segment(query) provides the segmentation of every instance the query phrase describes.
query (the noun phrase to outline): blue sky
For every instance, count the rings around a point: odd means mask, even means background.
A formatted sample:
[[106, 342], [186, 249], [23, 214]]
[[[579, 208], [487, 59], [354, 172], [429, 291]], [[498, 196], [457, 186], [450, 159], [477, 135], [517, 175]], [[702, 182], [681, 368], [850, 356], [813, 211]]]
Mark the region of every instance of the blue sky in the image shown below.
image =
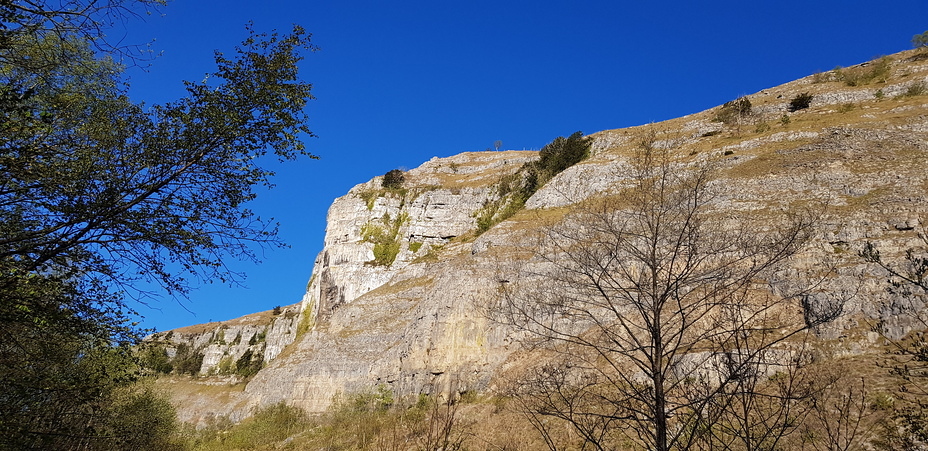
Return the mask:
[[148, 43], [161, 55], [145, 70], [128, 70], [132, 98], [152, 105], [183, 96], [182, 80], [200, 80], [213, 69], [213, 49], [229, 51], [246, 36], [244, 25], [251, 20], [258, 31], [289, 30], [294, 22], [305, 27], [320, 50], [307, 55], [301, 66], [302, 78], [312, 83], [315, 98], [308, 107], [309, 127], [319, 137], [306, 140], [308, 150], [322, 158], [277, 165], [276, 189], [261, 192], [251, 208], [263, 217], [274, 217], [280, 224], [281, 237], [292, 247], [265, 251], [260, 265], [231, 261], [233, 268], [248, 273], [244, 288], [205, 283], [182, 304], [168, 297], [137, 308], [146, 317], [142, 325], [163, 330], [209, 321], [223, 320], [300, 301], [316, 255], [321, 250], [327, 209], [333, 199], [346, 193], [354, 185], [398, 167], [413, 168], [434, 156], [449, 156], [464, 151], [485, 150], [501, 139], [504, 149], [538, 149], [555, 137], [580, 130], [586, 133], [659, 121], [692, 113], [819, 71], [850, 65], [910, 48], [911, 37], [928, 29], [928, 4], [925, 0], [847, 1], [588, 1], [418, 1], [176, 0], [157, 11], [109, 32], [126, 43]]

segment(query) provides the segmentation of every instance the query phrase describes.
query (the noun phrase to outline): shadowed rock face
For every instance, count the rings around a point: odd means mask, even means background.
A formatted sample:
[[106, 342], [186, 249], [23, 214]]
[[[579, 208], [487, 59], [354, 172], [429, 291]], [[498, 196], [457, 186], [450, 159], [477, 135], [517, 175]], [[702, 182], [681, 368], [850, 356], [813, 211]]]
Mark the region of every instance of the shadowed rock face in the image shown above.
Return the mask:
[[[899, 336], [912, 327], [904, 312], [916, 308], [884, 290], [886, 275], [855, 257], [866, 241], [875, 243], [887, 258], [897, 257], [917, 242], [916, 233], [928, 218], [928, 96], [891, 98], [911, 84], [928, 80], [928, 68], [923, 61], [907, 62], [897, 56], [893, 76], [884, 84], [850, 88], [839, 82], [813, 83], [811, 77], [749, 95], [755, 114], [739, 130], [714, 121], [714, 110], [648, 126], [595, 133], [592, 157], [557, 175], [527, 201], [526, 210], [474, 238], [478, 215], [501, 195], [496, 183], [538, 156], [535, 152], [478, 152], [431, 160], [407, 173], [404, 190], [382, 190], [380, 177], [353, 188], [330, 207], [324, 248], [315, 261], [312, 277], [298, 315], [278, 329], [295, 341], [280, 340], [282, 352], [264, 352], [268, 363], [241, 392], [209, 407], [240, 419], [253, 406], [285, 401], [316, 413], [327, 408], [336, 394], [365, 390], [384, 384], [399, 395], [492, 389], [502, 382], [498, 375], [517, 370], [525, 362], [513, 331], [488, 319], [486, 308], [499, 300], [501, 283], [527, 283], [520, 274], [543, 274], [544, 269], [532, 255], [535, 234], [566, 207], [593, 196], [618, 192], [627, 183], [631, 158], [642, 137], [653, 133], [654, 145], [672, 148], [681, 170], [708, 159], [719, 163], [718, 178], [714, 183], [716, 213], [735, 221], [815, 205], [827, 205], [814, 242], [795, 264], [808, 266], [827, 259], [839, 260], [837, 273], [828, 280], [833, 293], [811, 295], [801, 302], [807, 316], [825, 310], [836, 295], [849, 298], [842, 317], [817, 331], [824, 338], [838, 338], [864, 326], [863, 318], [880, 325], [888, 335]], [[374, 227], [387, 235], [396, 252], [391, 264], [373, 264], [379, 252], [369, 234]], [[804, 91], [814, 95], [811, 107], [782, 120], [790, 99]], [[772, 289], [790, 282], [796, 273], [786, 270], [771, 282]], [[847, 345], [848, 352], [858, 352], [871, 344], [861, 340]], [[189, 419], [202, 418], [202, 404], [181, 415]], [[303, 317], [313, 327], [297, 337], [297, 325]]]

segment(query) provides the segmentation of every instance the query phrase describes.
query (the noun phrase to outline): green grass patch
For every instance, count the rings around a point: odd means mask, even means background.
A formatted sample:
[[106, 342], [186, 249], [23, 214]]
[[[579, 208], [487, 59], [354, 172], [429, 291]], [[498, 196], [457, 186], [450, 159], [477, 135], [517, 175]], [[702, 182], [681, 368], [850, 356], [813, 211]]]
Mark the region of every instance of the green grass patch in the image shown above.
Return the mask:
[[316, 300], [314, 296], [310, 298], [310, 303], [306, 307], [301, 314], [300, 322], [298, 323], [296, 333], [298, 338], [310, 330], [314, 327], [314, 320], [313, 311], [315, 307]]
[[389, 266], [394, 262], [400, 250], [399, 231], [401, 227], [408, 219], [408, 214], [403, 212], [394, 219], [388, 214], [384, 215], [379, 224], [375, 222], [369, 222], [363, 225], [361, 229], [362, 240], [374, 244], [374, 259], [366, 263], [374, 265]]

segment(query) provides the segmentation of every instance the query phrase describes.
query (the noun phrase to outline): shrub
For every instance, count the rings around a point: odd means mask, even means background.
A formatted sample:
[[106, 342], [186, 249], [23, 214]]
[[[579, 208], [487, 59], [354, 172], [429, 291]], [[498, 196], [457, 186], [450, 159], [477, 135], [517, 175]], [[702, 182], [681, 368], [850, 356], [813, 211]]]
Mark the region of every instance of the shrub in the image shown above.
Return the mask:
[[780, 119], [780, 123], [785, 126], [789, 124], [791, 121], [791, 119], [789, 115], [784, 113], [781, 117]]
[[[589, 156], [589, 151], [592, 141], [589, 137], [583, 137], [582, 132], [578, 131], [567, 137], [557, 137], [550, 143], [544, 146], [540, 152], [540, 160], [525, 164], [520, 171], [525, 174], [517, 176], [522, 181], [520, 189], [516, 190], [510, 186], [507, 191], [513, 191], [513, 197], [520, 199], [524, 202], [551, 178], [571, 166], [583, 160]], [[508, 184], [512, 183], [516, 180], [503, 180]]]
[[274, 307], [272, 311], [272, 315], [276, 316], [281, 314], [281, 306], [278, 305]]
[[382, 183], [382, 187], [388, 189], [400, 189], [405, 181], [405, 177], [404, 172], [398, 169], [394, 169], [387, 172], [383, 177]]
[[[167, 399], [148, 386], [136, 386], [127, 389], [116, 395], [111, 406], [103, 412], [94, 412], [92, 423], [94, 428], [103, 436], [109, 437], [111, 441], [107, 444], [101, 443], [99, 447], [88, 446], [82, 449], [162, 450], [177, 450], [184, 449], [180, 443], [176, 443], [174, 433], [178, 426], [175, 409]], [[79, 449], [75, 446], [68, 449]]]
[[185, 449], [207, 450], [232, 449], [273, 449], [272, 443], [284, 441], [298, 433], [306, 430], [311, 424], [305, 412], [298, 408], [289, 406], [282, 402], [281, 403], [256, 410], [253, 416], [237, 424], [232, 424], [227, 418], [222, 417], [203, 429], [196, 430], [191, 428], [186, 431], [188, 445]]
[[376, 199], [380, 197], [384, 193], [379, 190], [369, 190], [367, 191], [363, 191], [358, 193], [358, 195], [365, 203], [369, 212], [373, 209]]
[[807, 92], [803, 92], [790, 100], [788, 107], [788, 112], [794, 112], [800, 110], [809, 108], [809, 107], [814, 96]]
[[910, 84], [905, 91], [902, 95], [904, 97], [910, 97], [919, 96], [925, 94], [928, 90], [924, 81], [921, 81]]
[[163, 345], [146, 343], [141, 343], [140, 350], [139, 360], [142, 367], [158, 373], [169, 373], [173, 370], [173, 366], [170, 362], [166, 349]]
[[550, 173], [552, 176], [583, 160], [589, 156], [589, 150], [591, 143], [589, 138], [584, 138], [582, 132], [578, 131], [566, 138], [562, 137], [558, 137], [553, 141], [542, 148], [540, 152], [539, 168], [543, 171]]
[[928, 29], [923, 33], [914, 35], [911, 42], [915, 48], [923, 48], [928, 47]]
[[181, 374], [197, 375], [200, 371], [204, 357], [203, 353], [184, 343], [181, 343], [177, 345], [175, 357], [173, 363], [174, 371]]
[[719, 110], [716, 116], [715, 120], [727, 124], [733, 124], [741, 122], [742, 119], [750, 115], [752, 110], [752, 105], [750, 101], [747, 97], [742, 97], [725, 103]]
[[220, 359], [217, 370], [218, 369], [219, 374], [224, 375], [232, 373], [233, 367], [234, 362], [231, 356], [225, 356]]
[[498, 199], [485, 201], [483, 207], [472, 214], [477, 220], [477, 235], [481, 234], [496, 224], [510, 217], [523, 208], [526, 201], [546, 182], [559, 173], [589, 157], [592, 139], [584, 136], [580, 130], [567, 137], [558, 137], [541, 149], [538, 160], [524, 164], [516, 173], [503, 176], [496, 185]]
[[257, 373], [263, 366], [263, 354], [257, 353], [256, 355], [251, 349], [247, 349], [243, 354], [235, 363], [235, 373], [243, 377], [250, 377]]
[[885, 82], [890, 72], [892, 59], [885, 56], [876, 60], [851, 68], [835, 68], [836, 78], [844, 82], [849, 86], [860, 86], [876, 82], [879, 83]]
[[821, 72], [818, 72], [813, 75], [812, 79], [812, 83], [815, 84], [823, 83], [833, 81], [835, 74], [830, 72], [825, 73]]

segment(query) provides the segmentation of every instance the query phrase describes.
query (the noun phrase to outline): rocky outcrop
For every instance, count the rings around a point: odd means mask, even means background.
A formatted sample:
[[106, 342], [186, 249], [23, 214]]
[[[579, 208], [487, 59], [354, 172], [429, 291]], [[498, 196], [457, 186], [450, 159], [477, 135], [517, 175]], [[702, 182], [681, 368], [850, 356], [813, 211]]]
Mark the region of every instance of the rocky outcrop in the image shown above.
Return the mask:
[[[379, 178], [354, 187], [347, 194], [335, 200], [329, 210], [324, 249], [316, 259], [303, 308], [312, 310], [314, 318], [324, 319], [341, 306], [388, 282], [400, 271], [417, 259], [435, 252], [454, 238], [473, 231], [476, 223], [476, 212], [496, 196], [495, 185], [502, 176], [515, 172], [526, 162], [538, 158], [535, 152], [506, 151], [467, 153], [444, 159], [434, 158], [418, 168], [408, 171], [403, 190], [384, 189]], [[377, 245], [364, 234], [371, 231], [389, 234], [390, 245], [396, 246], [394, 255], [387, 259], [379, 258]]]
[[234, 375], [234, 366], [247, 352], [250, 360], [255, 360], [254, 367], [258, 367], [278, 356], [296, 337], [299, 319], [300, 303], [270, 311], [257, 313], [232, 320], [191, 326], [155, 334], [145, 339], [152, 343], [163, 348], [169, 358], [178, 364], [178, 353], [186, 354], [183, 357], [200, 363], [190, 370], [200, 375]]
[[[487, 312], [516, 273], [544, 276], [544, 267], [533, 257], [534, 237], [573, 205], [597, 195], [617, 193], [628, 183], [630, 165], [641, 143], [671, 150], [681, 171], [692, 165], [713, 164], [716, 168], [714, 208], [718, 215], [763, 226], [766, 217], [784, 212], [815, 211], [819, 226], [814, 242], [793, 267], [769, 282], [772, 288], [795, 281], [803, 270], [818, 265], [830, 268], [818, 290], [801, 300], [807, 319], [828, 310], [837, 298], [845, 305], [842, 318], [816, 330], [823, 339], [844, 340], [854, 330], [869, 330], [874, 324], [890, 336], [902, 336], [912, 325], [905, 312], [921, 308], [885, 290], [887, 274], [856, 256], [866, 243], [874, 243], [887, 258], [896, 258], [918, 242], [916, 235], [928, 217], [928, 100], [922, 96], [903, 96], [913, 84], [926, 82], [928, 63], [898, 57], [886, 84], [849, 87], [835, 79], [817, 82], [811, 77], [749, 95], [755, 113], [736, 126], [716, 122], [714, 109], [663, 123], [595, 133], [591, 157], [552, 178], [527, 201], [524, 210], [478, 235], [478, 216], [502, 195], [498, 183], [538, 156], [535, 152], [478, 152], [431, 160], [407, 173], [402, 189], [383, 189], [380, 177], [353, 188], [330, 207], [324, 248], [316, 259], [304, 300], [266, 327], [265, 366], [223, 409], [236, 419], [248, 414], [252, 406], [284, 401], [316, 413], [325, 409], [336, 394], [367, 390], [382, 384], [398, 395], [493, 389], [502, 375], [523, 365], [515, 331], [492, 321]], [[190, 340], [205, 350], [202, 372], [209, 373], [224, 357], [244, 354], [243, 340], [258, 333], [254, 325], [227, 325], [220, 345], [217, 330]], [[805, 91], [815, 96], [810, 109], [787, 112], [789, 99]], [[865, 333], [869, 341], [841, 345], [853, 350], [872, 345], [873, 336]]]

